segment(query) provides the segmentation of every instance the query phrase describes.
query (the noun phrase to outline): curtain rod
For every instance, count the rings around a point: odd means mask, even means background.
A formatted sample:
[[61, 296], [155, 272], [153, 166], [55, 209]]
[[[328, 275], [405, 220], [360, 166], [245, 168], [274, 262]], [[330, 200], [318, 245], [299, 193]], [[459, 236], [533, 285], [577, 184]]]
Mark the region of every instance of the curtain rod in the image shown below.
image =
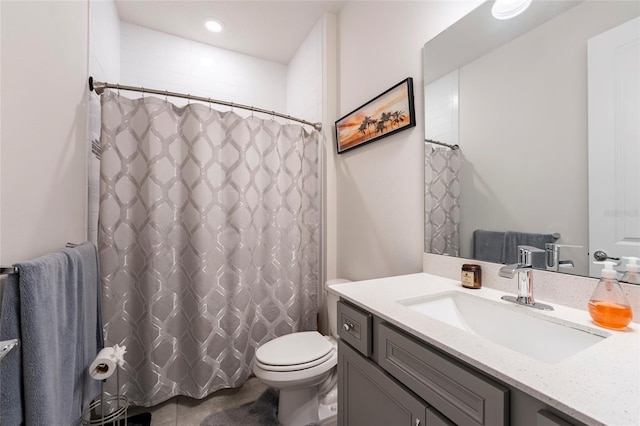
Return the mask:
[[138, 87], [102, 82], [94, 81], [93, 77], [89, 77], [89, 89], [96, 92], [100, 96], [107, 88], [153, 94], [181, 98], [209, 103], [217, 104], [227, 106], [233, 108], [238, 108], [270, 115], [312, 126], [315, 130], [322, 131], [322, 123], [314, 123], [298, 118], [272, 111], [265, 110], [260, 108], [224, 101], [196, 96], [164, 90], [150, 89], [142, 87]]
[[442, 142], [437, 141], [429, 139], [425, 139], [425, 143], [426, 142], [438, 145], [444, 146], [453, 150], [457, 150], [460, 148], [458, 144], [453, 145]]

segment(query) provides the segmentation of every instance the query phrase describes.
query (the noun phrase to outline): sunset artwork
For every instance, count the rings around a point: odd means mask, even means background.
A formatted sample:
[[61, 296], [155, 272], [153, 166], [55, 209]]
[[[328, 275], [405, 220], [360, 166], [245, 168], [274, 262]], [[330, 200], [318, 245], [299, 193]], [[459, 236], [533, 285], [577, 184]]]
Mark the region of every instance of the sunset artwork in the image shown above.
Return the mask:
[[415, 126], [415, 115], [413, 101], [413, 95], [412, 78], [408, 78], [347, 115], [336, 121], [336, 137], [338, 154], [389, 135], [402, 130]]

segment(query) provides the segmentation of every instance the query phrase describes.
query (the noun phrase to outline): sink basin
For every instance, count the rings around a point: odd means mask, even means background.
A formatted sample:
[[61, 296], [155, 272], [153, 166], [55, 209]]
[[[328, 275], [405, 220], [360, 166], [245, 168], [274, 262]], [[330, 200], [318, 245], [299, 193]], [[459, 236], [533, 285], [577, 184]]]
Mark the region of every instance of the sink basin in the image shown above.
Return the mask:
[[546, 363], [557, 363], [601, 341], [611, 335], [605, 332], [569, 323], [560, 323], [524, 312], [525, 308], [517, 306], [507, 306], [502, 303], [485, 299], [459, 292], [452, 291], [430, 296], [397, 301], [398, 303], [432, 318], [481, 337], [522, 354]]

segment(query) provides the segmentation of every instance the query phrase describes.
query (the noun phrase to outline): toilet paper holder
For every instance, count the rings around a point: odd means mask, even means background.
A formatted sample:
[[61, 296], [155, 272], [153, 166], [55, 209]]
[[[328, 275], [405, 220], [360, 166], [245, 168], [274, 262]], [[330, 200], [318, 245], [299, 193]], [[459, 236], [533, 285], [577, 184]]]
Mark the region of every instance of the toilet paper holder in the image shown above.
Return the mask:
[[10, 340], [0, 341], [0, 362], [11, 350], [19, 345], [19, 340], [17, 339], [12, 339]]
[[127, 413], [129, 405], [129, 399], [120, 393], [120, 366], [116, 363], [115, 367], [116, 385], [116, 394], [109, 396], [105, 395], [104, 384], [107, 379], [101, 380], [101, 391], [100, 398], [92, 402], [87, 409], [83, 411], [81, 420], [83, 425], [106, 425], [104, 424], [120, 425], [121, 420], [123, 426], [127, 425]]

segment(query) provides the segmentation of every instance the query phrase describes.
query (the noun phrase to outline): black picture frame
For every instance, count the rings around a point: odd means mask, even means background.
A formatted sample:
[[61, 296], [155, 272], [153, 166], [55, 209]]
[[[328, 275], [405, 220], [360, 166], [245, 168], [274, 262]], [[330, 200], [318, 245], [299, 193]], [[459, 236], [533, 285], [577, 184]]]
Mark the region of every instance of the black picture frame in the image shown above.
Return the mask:
[[335, 123], [335, 136], [338, 155], [343, 153], [415, 126], [416, 125], [413, 88], [413, 79], [409, 77], [339, 119]]

